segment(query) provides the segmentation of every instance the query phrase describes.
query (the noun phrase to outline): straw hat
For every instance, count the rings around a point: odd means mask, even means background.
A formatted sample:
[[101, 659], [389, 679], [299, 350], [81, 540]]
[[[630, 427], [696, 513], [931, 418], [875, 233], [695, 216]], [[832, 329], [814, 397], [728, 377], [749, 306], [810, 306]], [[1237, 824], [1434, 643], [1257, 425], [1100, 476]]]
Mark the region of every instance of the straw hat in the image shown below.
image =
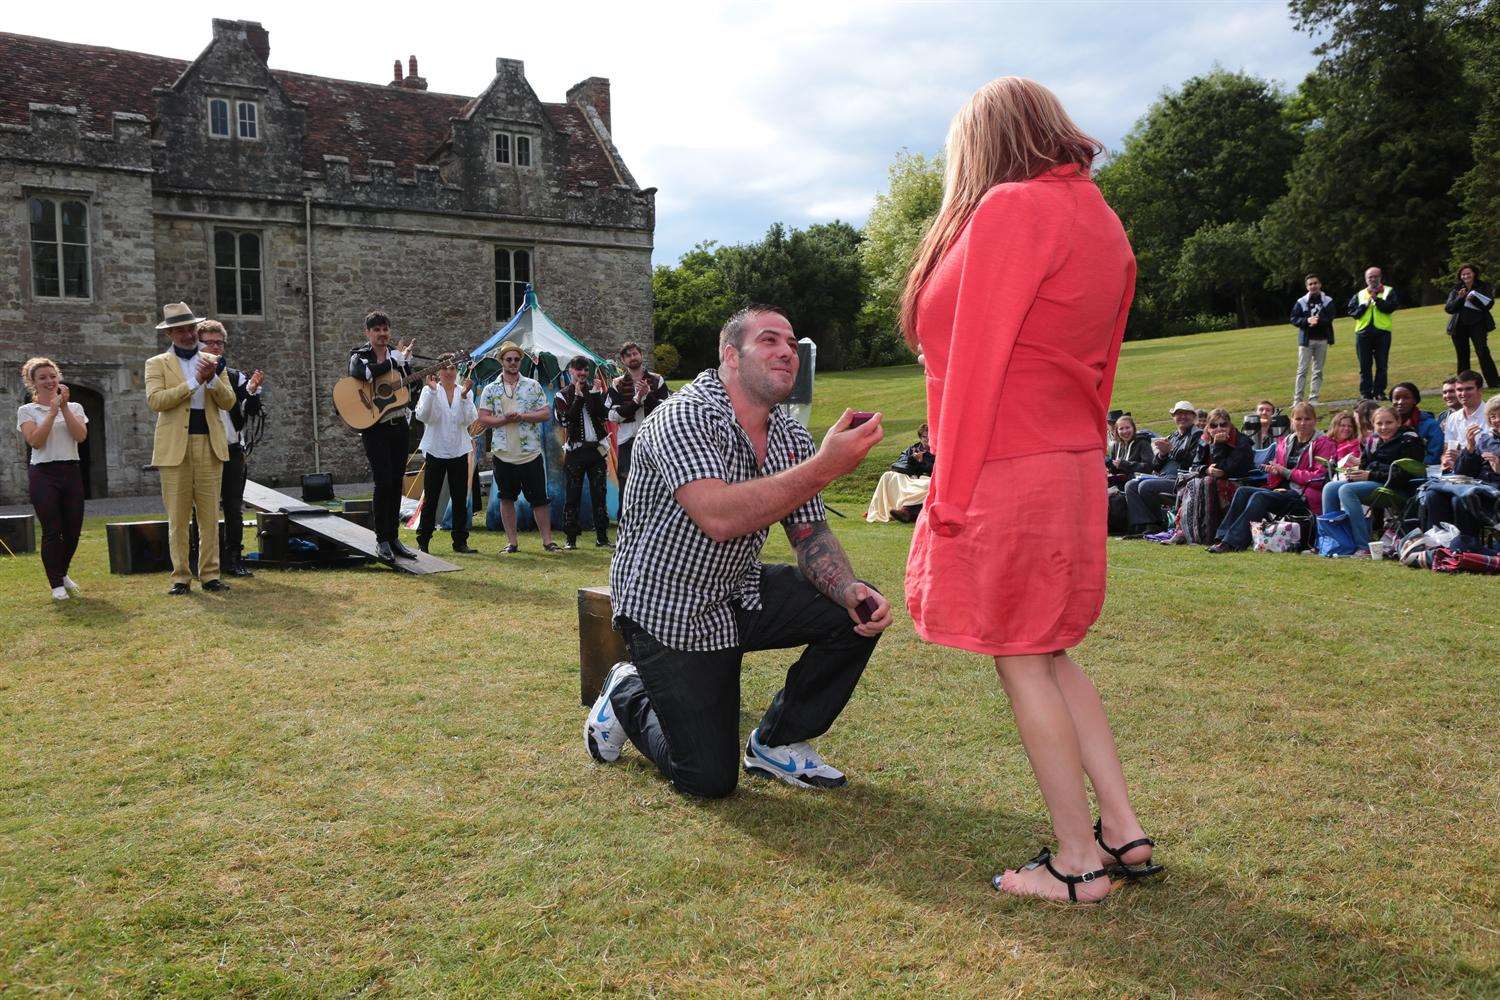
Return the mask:
[[163, 322], [156, 325], [156, 329], [163, 330], [185, 325], [195, 325], [202, 321], [184, 301], [163, 305]]

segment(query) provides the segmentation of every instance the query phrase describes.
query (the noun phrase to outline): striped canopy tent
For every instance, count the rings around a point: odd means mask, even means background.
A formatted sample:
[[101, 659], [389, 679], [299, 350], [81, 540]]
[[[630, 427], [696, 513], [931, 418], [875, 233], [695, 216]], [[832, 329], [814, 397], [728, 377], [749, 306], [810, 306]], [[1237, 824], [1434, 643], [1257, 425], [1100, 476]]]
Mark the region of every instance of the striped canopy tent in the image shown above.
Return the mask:
[[526, 356], [522, 366], [522, 373], [554, 388], [559, 382], [562, 369], [573, 357], [581, 355], [589, 358], [597, 366], [603, 366], [611, 376], [619, 374], [618, 366], [611, 360], [601, 357], [586, 347], [555, 322], [540, 306], [532, 286], [527, 284], [522, 306], [506, 324], [469, 353], [473, 363], [471, 374], [474, 379], [476, 391], [497, 377], [500, 371], [498, 348], [507, 341], [516, 343]]

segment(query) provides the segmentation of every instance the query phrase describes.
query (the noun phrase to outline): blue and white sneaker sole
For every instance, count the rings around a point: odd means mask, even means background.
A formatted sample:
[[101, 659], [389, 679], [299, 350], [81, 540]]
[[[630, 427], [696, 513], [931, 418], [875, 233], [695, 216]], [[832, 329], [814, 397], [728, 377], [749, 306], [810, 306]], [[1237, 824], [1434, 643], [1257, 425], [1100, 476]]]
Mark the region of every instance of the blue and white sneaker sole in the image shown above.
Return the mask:
[[847, 777], [841, 776], [836, 779], [814, 774], [803, 774], [796, 771], [789, 772], [770, 762], [763, 761], [751, 752], [747, 752], [743, 761], [743, 769], [748, 774], [774, 778], [799, 788], [825, 789], [841, 787], [847, 783]]
[[[614, 751], [614, 757], [608, 757], [601, 748], [602, 734], [595, 730], [607, 726], [616, 727], [620, 725], [609, 699], [618, 683], [628, 675], [621, 669], [631, 665], [623, 662], [615, 665], [606, 676], [599, 696], [590, 708], [584, 723], [584, 739], [587, 751], [594, 760], [600, 763], [612, 763], [617, 761], [626, 741], [621, 742], [620, 747]], [[602, 723], [598, 721], [602, 707], [610, 711], [608, 720]]]

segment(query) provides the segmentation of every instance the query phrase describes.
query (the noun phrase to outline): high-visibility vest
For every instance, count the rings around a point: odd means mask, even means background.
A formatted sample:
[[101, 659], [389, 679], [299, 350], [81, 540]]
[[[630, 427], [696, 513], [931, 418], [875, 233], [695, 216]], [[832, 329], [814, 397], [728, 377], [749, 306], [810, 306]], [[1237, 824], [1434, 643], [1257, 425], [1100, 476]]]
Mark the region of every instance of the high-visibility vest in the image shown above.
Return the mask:
[[1356, 321], [1356, 332], [1362, 331], [1372, 324], [1378, 329], [1389, 332], [1393, 329], [1392, 315], [1377, 308], [1371, 303], [1371, 299], [1377, 297], [1384, 302], [1392, 292], [1391, 286], [1385, 286], [1379, 296], [1372, 296], [1367, 287], [1359, 290], [1358, 297], [1360, 304], [1368, 307]]

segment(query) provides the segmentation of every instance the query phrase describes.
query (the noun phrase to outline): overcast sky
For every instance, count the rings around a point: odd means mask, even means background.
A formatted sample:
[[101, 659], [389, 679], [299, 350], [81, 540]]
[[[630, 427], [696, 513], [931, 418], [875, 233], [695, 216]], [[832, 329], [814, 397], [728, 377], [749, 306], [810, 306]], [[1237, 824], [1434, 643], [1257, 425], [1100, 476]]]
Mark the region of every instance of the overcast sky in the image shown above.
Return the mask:
[[212, 16], [260, 21], [270, 34], [272, 68], [381, 83], [390, 80], [392, 61], [415, 53], [431, 89], [473, 96], [488, 84], [497, 56], [521, 59], [541, 100], [561, 102], [569, 85], [591, 75], [611, 79], [614, 139], [639, 184], [659, 188], [655, 262], [670, 263], [699, 240], [733, 243], [757, 239], [775, 220], [798, 226], [837, 218], [861, 225], [898, 149], [932, 152], [940, 148], [948, 120], [973, 90], [994, 76], [1030, 75], [1054, 89], [1081, 125], [1113, 148], [1158, 92], [1218, 64], [1295, 85], [1315, 63], [1309, 39], [1294, 32], [1283, 1], [1098, 2], [834, 3], [538, 3], [443, 4], [228, 2], [209, 4], [157, 0], [149, 4], [8, 4], [0, 29], [191, 59], [209, 43]]

